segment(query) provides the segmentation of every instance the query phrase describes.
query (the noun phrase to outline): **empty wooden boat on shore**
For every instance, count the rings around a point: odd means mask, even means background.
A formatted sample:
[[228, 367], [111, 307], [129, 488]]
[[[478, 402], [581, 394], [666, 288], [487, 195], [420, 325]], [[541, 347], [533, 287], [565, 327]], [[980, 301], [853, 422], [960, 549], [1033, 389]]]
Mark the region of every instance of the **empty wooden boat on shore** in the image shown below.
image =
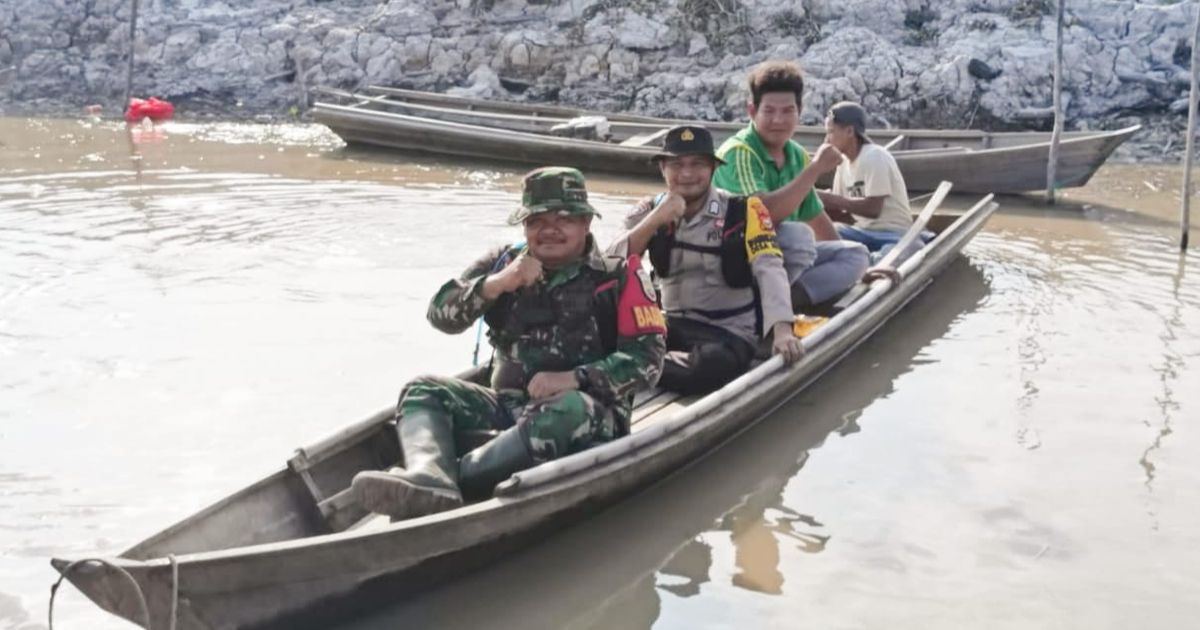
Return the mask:
[[[534, 165], [561, 164], [588, 170], [657, 177], [657, 170], [650, 161], [661, 133], [670, 126], [687, 122], [706, 125], [718, 142], [744, 127], [743, 123], [690, 121], [598, 112], [556, 106], [498, 102], [392, 88], [373, 87], [359, 93], [325, 89], [320, 91], [327, 99], [314, 104], [313, 115], [349, 143], [410, 151]], [[953, 181], [957, 192], [1018, 193], [1044, 189], [1050, 134], [1041, 132], [988, 132], [976, 130], [943, 130], [871, 129], [872, 138], [892, 151], [911, 191], [932, 190], [942, 179]], [[1140, 128], [1135, 126], [1113, 131], [1063, 133], [1057, 174], [1060, 187], [1083, 186], [1118, 146]], [[582, 116], [603, 117], [608, 125], [608, 141], [554, 135], [554, 129]], [[825, 136], [823, 127], [799, 126], [794, 139], [813, 150]]]
[[[51, 564], [101, 608], [153, 630], [174, 626], [183, 630], [219, 630], [254, 627], [303, 627], [314, 609], [324, 612], [361, 607], [363, 600], [394, 599], [437, 580], [478, 567], [515, 548], [622, 499], [707, 454], [802, 391], [921, 293], [984, 225], [997, 206], [988, 195], [964, 213], [933, 215], [926, 226], [938, 235], [899, 266], [899, 282], [880, 278], [804, 339], [806, 357], [790, 367], [773, 357], [718, 391], [703, 397], [682, 397], [663, 391], [646, 392], [637, 398], [632, 435], [517, 473], [498, 487], [494, 498], [442, 513], [394, 523], [365, 513], [347, 489], [357, 471], [390, 467], [400, 458], [390, 407], [297, 452], [282, 469], [149, 538], [110, 560], [54, 559]], [[470, 374], [482, 379], [482, 369]]]

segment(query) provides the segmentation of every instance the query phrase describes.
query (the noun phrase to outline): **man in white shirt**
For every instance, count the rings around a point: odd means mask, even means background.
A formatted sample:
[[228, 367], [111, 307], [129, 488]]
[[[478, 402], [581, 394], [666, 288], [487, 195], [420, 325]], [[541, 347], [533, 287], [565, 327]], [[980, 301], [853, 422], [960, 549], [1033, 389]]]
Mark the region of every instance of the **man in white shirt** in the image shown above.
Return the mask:
[[826, 131], [825, 142], [837, 148], [845, 157], [836, 170], [832, 192], [818, 192], [828, 214], [840, 222], [836, 225], [840, 238], [862, 243], [881, 257], [899, 241], [912, 224], [906, 185], [893, 156], [884, 148], [872, 142], [866, 131], [866, 113], [860, 104], [840, 101], [831, 108], [825, 121]]

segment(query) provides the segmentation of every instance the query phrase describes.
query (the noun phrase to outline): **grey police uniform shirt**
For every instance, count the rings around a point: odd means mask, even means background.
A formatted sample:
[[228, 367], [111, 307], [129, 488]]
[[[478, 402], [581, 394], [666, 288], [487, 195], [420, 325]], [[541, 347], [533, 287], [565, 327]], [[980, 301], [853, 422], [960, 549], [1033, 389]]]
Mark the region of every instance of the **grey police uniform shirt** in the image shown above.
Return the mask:
[[[728, 310], [744, 306], [754, 299], [752, 288], [733, 288], [727, 285], [722, 274], [719, 255], [674, 248], [671, 252], [670, 276], [661, 279], [662, 305], [668, 316], [678, 316], [721, 327], [752, 344], [757, 344], [755, 329], [756, 316], [753, 308], [728, 317], [716, 318], [706, 316], [704, 312]], [[789, 286], [781, 255], [764, 254], [757, 257], [752, 264], [752, 272], [759, 288], [763, 318], [763, 337], [770, 333], [775, 323], [793, 321]], [[676, 226], [675, 241], [704, 246], [719, 246], [729, 200], [735, 195], [713, 186], [705, 203], [699, 212], [690, 219], [681, 219]], [[625, 217], [626, 229], [634, 228], [652, 209], [636, 207]], [[627, 242], [623, 239], [609, 247], [612, 254], [623, 255], [627, 254]]]

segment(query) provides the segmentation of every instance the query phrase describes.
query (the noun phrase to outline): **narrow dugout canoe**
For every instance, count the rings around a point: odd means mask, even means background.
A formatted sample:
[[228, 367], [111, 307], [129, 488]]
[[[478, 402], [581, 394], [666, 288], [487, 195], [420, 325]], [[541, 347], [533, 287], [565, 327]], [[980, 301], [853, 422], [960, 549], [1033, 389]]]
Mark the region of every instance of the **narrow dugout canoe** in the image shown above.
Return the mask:
[[[296, 453], [286, 467], [103, 562], [54, 558], [52, 565], [101, 608], [150, 629], [167, 628], [173, 619], [180, 630], [219, 630], [254, 627], [296, 627], [311, 623], [313, 610], [327, 616], [341, 610], [361, 610], [364, 601], [393, 600], [432, 582], [482, 566], [503, 554], [634, 493], [710, 452], [793, 397], [858, 345], [930, 284], [982, 227], [997, 207], [989, 195], [962, 215], [935, 215], [928, 225], [938, 236], [899, 267], [902, 281], [876, 280], [867, 292], [803, 340], [807, 356], [790, 368], [774, 357], [718, 391], [703, 397], [679, 398], [662, 390], [638, 396], [633, 435], [518, 473], [500, 485], [494, 498], [447, 512], [396, 523], [366, 514], [351, 498], [347, 488], [356, 471], [389, 467], [399, 458], [390, 407]], [[144, 595], [150, 623], [140, 607]]]
[[[804, 409], [786, 417], [769, 417], [702, 462], [626, 501], [620, 510], [610, 510], [577, 524], [568, 535], [546, 538], [510, 562], [496, 563], [472, 575], [465, 585], [431, 589], [415, 598], [385, 599], [374, 606], [364, 605], [361, 615], [313, 619], [302, 628], [342, 628], [367, 630], [389, 628], [516, 628], [575, 629], [616, 627], [613, 618], [629, 624], [621, 627], [650, 627], [629, 619], [628, 610], [656, 611], [667, 598], [663, 590], [678, 592], [700, 587], [705, 580], [721, 581], [721, 559], [712, 560], [709, 544], [743, 526], [778, 508], [784, 491], [795, 479], [810, 455], [833, 433], [853, 432], [858, 411], [894, 392], [901, 377], [922, 362], [913, 360], [934, 341], [942, 338], [957, 320], [979, 308], [989, 291], [983, 271], [966, 257], [956, 257], [911, 306], [896, 314], [879, 334], [886, 337], [886, 354], [874, 338], [830, 370], [825, 378], [854, 383], [851, 387], [815, 383], [825, 396], [803, 395]], [[795, 530], [776, 537], [782, 553], [819, 541], [826, 528], [794, 521]], [[765, 583], [773, 564], [752, 562], [741, 571], [752, 582]], [[845, 493], [846, 503], [861, 502], [864, 497], [853, 491]], [[464, 605], [464, 591], [487, 599]], [[751, 543], [752, 555], [771, 552]], [[616, 550], [620, 553], [596, 553], [597, 548]], [[505, 584], [520, 584], [519, 589], [505, 588]], [[865, 357], [869, 348], [882, 350]]]
[[[659, 177], [651, 159], [655, 152], [656, 132], [683, 121], [591, 112], [554, 107], [501, 103], [384, 88], [372, 88], [385, 93], [375, 96], [323, 90], [325, 94], [350, 104], [319, 100], [312, 109], [315, 119], [328, 126], [348, 143], [454, 156], [534, 165], [552, 163], [622, 174]], [[871, 130], [872, 138], [883, 145], [899, 139], [891, 149], [911, 191], [932, 190], [942, 180], [954, 181], [956, 192], [993, 193], [1019, 193], [1044, 189], [1050, 134], [1038, 132], [991, 133], [974, 130]], [[1058, 174], [1060, 187], [1083, 186], [1118, 146], [1141, 127], [1135, 126], [1113, 131], [1064, 133], [1060, 146]], [[606, 116], [612, 124], [613, 142], [550, 135], [550, 128], [569, 119], [568, 113]], [[819, 144], [825, 131], [814, 127], [800, 127], [795, 139], [812, 149]], [[742, 128], [742, 124], [702, 122], [720, 140]]]
[[[359, 93], [319, 87], [316, 91], [357, 107], [404, 113], [425, 117], [521, 131], [548, 133], [551, 127], [571, 119], [586, 116], [602, 116], [612, 123], [612, 141], [617, 142], [677, 124], [703, 124], [720, 141], [745, 127], [745, 122], [702, 121], [672, 118], [659, 118], [633, 114], [607, 112], [551, 105], [497, 101], [381, 86], [369, 86]], [[972, 150], [1019, 146], [1049, 141], [1051, 133], [1034, 131], [996, 132], [968, 129], [874, 129], [868, 130], [874, 140], [886, 145], [900, 139], [891, 149], [898, 151], [940, 149], [959, 147]], [[794, 135], [795, 140], [809, 149], [815, 149], [823, 140], [826, 131], [822, 125], [799, 125]], [[1076, 131], [1064, 133], [1063, 139], [1090, 136], [1097, 132]]]

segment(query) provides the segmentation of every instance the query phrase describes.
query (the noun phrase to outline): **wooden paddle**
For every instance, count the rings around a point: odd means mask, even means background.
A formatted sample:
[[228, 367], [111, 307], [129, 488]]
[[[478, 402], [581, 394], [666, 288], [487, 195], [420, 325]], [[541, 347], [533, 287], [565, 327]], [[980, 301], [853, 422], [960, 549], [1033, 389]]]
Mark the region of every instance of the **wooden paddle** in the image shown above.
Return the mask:
[[906, 137], [904, 134], [899, 134], [890, 141], [882, 147], [886, 150], [891, 151], [893, 147], [904, 141]]
[[952, 186], [950, 182], [942, 181], [908, 230], [886, 256], [864, 273], [861, 283], [844, 294], [833, 306], [833, 312], [841, 312], [869, 290], [869, 284], [886, 278], [892, 281], [893, 287], [903, 280], [894, 266], [900, 256], [919, 236], [934, 213], [949, 193]]
[[913, 223], [897, 244], [876, 264], [873, 268], [892, 268], [901, 254], [919, 238], [930, 218], [948, 195], [952, 187], [952, 182], [942, 181], [929, 199], [919, 215], [914, 219]]

